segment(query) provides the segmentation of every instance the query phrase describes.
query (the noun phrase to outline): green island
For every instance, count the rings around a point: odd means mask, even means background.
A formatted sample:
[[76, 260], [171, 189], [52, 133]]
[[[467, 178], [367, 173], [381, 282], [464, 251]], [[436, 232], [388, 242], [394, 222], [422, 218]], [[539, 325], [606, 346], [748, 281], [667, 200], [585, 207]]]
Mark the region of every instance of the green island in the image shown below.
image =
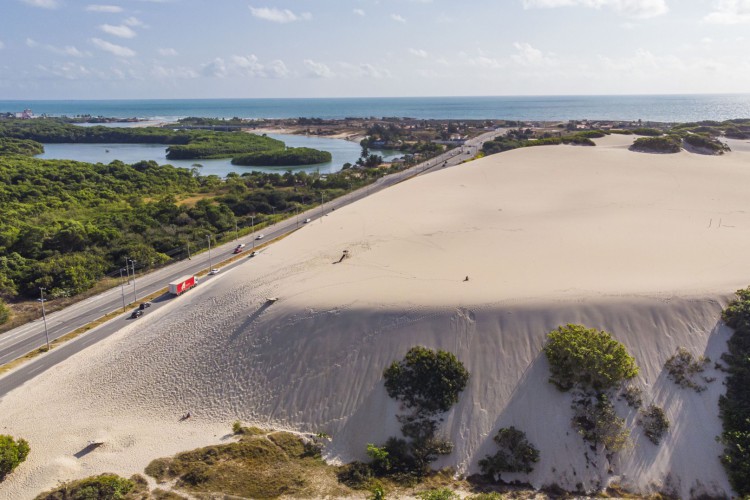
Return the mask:
[[281, 150], [261, 151], [237, 156], [232, 159], [232, 164], [246, 166], [284, 166], [307, 165], [326, 163], [332, 161], [332, 157], [331, 153], [310, 148], [302, 147], [288, 148]]
[[[319, 159], [330, 157], [330, 153], [314, 150], [290, 156], [283, 142], [269, 137], [239, 131], [177, 130], [155, 127], [134, 127], [130, 128], [98, 126], [84, 127], [73, 125], [62, 119], [45, 118], [32, 120], [0, 120], [0, 136], [4, 141], [11, 140], [34, 141], [21, 144], [17, 143], [0, 144], [0, 152], [7, 147], [16, 150], [20, 148], [40, 154], [41, 143], [71, 143], [104, 144], [108, 143], [129, 144], [164, 144], [167, 148], [167, 159], [192, 160], [237, 157], [241, 155], [263, 154], [271, 161], [265, 165], [306, 165], [331, 161]], [[300, 159], [300, 163], [289, 163], [294, 158]], [[257, 163], [238, 163], [238, 165], [257, 165]]]

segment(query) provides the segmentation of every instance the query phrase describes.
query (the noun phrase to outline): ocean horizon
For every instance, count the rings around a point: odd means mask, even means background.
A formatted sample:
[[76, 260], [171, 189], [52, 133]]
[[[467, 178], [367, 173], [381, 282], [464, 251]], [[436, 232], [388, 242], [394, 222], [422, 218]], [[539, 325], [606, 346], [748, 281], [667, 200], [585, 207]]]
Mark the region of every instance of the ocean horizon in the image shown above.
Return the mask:
[[172, 121], [189, 116], [213, 118], [279, 119], [303, 117], [328, 119], [384, 117], [427, 119], [465, 119], [470, 120], [493, 119], [550, 121], [567, 120], [604, 120], [672, 122], [750, 118], [750, 94], [678, 94], [674, 95], [621, 95], [430, 97], [309, 98], [145, 99], [81, 100], [0, 100], [0, 112], [18, 112], [30, 108], [35, 115], [70, 116], [85, 115], [163, 121]]

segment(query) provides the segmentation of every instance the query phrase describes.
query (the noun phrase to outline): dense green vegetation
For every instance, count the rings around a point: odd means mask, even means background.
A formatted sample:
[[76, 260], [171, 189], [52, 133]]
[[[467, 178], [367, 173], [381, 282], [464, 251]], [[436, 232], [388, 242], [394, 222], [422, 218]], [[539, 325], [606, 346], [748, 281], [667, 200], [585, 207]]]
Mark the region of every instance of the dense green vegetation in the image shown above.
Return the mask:
[[695, 148], [706, 151], [710, 154], [722, 154], [730, 149], [727, 146], [712, 136], [693, 133], [685, 134], [683, 138], [685, 143]]
[[544, 146], [553, 145], [567, 144], [587, 146], [595, 146], [595, 144], [591, 139], [605, 136], [603, 132], [595, 130], [579, 132], [565, 135], [555, 136], [548, 135], [537, 138], [535, 138], [531, 130], [514, 129], [507, 132], [505, 136], [498, 137], [493, 140], [484, 143], [482, 149], [485, 155], [489, 155], [524, 147]]
[[585, 441], [590, 442], [595, 450], [601, 445], [610, 454], [619, 451], [626, 445], [629, 434], [624, 419], [618, 416], [611, 401], [613, 391], [625, 381], [636, 376], [639, 370], [633, 357], [629, 355], [624, 345], [617, 341], [607, 332], [587, 328], [581, 325], [568, 324], [550, 332], [544, 351], [550, 366], [551, 377], [549, 381], [562, 391], [576, 390], [572, 404], [573, 416], [571, 420], [572, 425]]
[[331, 153], [310, 148], [302, 147], [297, 148], [287, 148], [283, 150], [279, 150], [263, 151], [255, 153], [240, 155], [233, 158], [232, 163], [236, 165], [259, 166], [280, 166], [311, 165], [329, 162], [333, 160]]
[[658, 137], [642, 137], [635, 140], [630, 148], [632, 151], [658, 153], [679, 153], [681, 149], [681, 140], [679, 136], [671, 135]]
[[629, 433], [625, 425], [625, 420], [618, 416], [612, 403], [607, 393], [600, 393], [595, 395], [587, 394], [575, 400], [572, 406], [574, 413], [572, 420], [573, 426], [585, 441], [590, 442], [595, 448], [602, 445], [607, 452], [612, 453], [622, 450], [627, 443]]
[[726, 381], [726, 393], [719, 399], [720, 415], [723, 424], [722, 441], [725, 447], [722, 457], [722, 461], [733, 489], [742, 497], [750, 496], [750, 422], [750, 359], [750, 288], [737, 291], [737, 299], [728, 305], [723, 314], [723, 319], [729, 327], [733, 328], [734, 332], [728, 343], [728, 352], [722, 356], [722, 360], [727, 364], [728, 374]]
[[10, 316], [10, 311], [6, 305], [1, 299], [0, 302], [0, 325], [4, 324], [5, 323], [9, 320]]
[[562, 391], [567, 391], [575, 387], [601, 392], [615, 387], [623, 381], [635, 377], [639, 371], [634, 359], [628, 353], [625, 347], [607, 332], [587, 328], [582, 325], [568, 324], [550, 332], [544, 350], [550, 365], [551, 376], [550, 381]]
[[284, 142], [267, 137], [241, 132], [214, 132], [190, 131], [191, 138], [187, 144], [180, 144], [170, 145], [167, 149], [167, 159], [202, 159], [231, 157], [242, 154], [258, 153], [265, 152], [269, 154], [284, 151]]
[[44, 148], [42, 144], [31, 140], [0, 137], [0, 156], [12, 155], [33, 156], [44, 153]]
[[[144, 486], [141, 484], [137, 485], [135, 481], [131, 479], [126, 479], [114, 474], [107, 473], [63, 484], [51, 491], [43, 493], [37, 496], [35, 500], [124, 500], [135, 499], [136, 497], [128, 494], [134, 492], [137, 486]], [[143, 477], [139, 478], [143, 481]]]
[[646, 409], [641, 412], [639, 423], [644, 429], [644, 432], [646, 436], [653, 444], [658, 445], [664, 435], [668, 430], [670, 426], [669, 420], [667, 419], [666, 414], [662, 408], [651, 403]]
[[12, 436], [6, 435], [0, 435], [0, 482], [17, 467], [26, 460], [30, 450], [28, 442], [20, 438], [15, 440]]
[[632, 133], [636, 135], [643, 136], [654, 137], [658, 137], [663, 135], [663, 131], [655, 128], [637, 128], [632, 130]]
[[458, 402], [459, 395], [467, 384], [469, 375], [461, 362], [451, 353], [441, 350], [435, 351], [418, 346], [409, 350], [404, 359], [398, 362], [394, 362], [384, 371], [385, 387], [389, 396], [402, 402], [405, 406], [423, 414], [433, 414], [447, 411]]
[[539, 460], [539, 450], [530, 443], [526, 437], [525, 433], [512, 426], [508, 428], [501, 428], [493, 439], [497, 445], [499, 449], [494, 455], [489, 455], [479, 461], [480, 469], [484, 475], [488, 476], [494, 480], [499, 479], [502, 472], [515, 473], [529, 473], [533, 471], [534, 466]]
[[196, 159], [227, 158], [242, 154], [284, 152], [284, 142], [275, 139], [239, 131], [222, 132], [199, 130], [173, 130], [168, 128], [146, 127], [108, 127], [102, 126], [84, 127], [73, 125], [61, 119], [47, 119], [27, 120], [0, 120], [0, 138], [18, 139], [35, 141], [40, 143], [142, 143], [167, 145], [167, 159]]
[[[46, 287], [50, 298], [75, 295], [89, 288], [106, 274], [118, 277], [126, 257], [135, 260], [140, 269], [187, 257], [187, 244], [194, 251], [206, 246], [206, 236], [211, 234], [214, 239], [234, 233], [236, 221], [239, 230], [270, 221], [274, 214], [290, 214], [319, 202], [322, 194], [327, 200], [366, 184], [373, 178], [386, 173], [378, 170], [346, 171], [324, 177], [303, 173], [265, 174], [256, 172], [240, 175], [232, 174], [224, 181], [215, 176], [200, 177], [190, 170], [144, 162], [128, 165], [118, 161], [96, 165], [64, 160], [43, 160], [15, 157], [0, 157], [0, 298], [38, 297], [40, 287]], [[191, 194], [194, 200], [183, 204], [177, 200]]]
[[383, 446], [368, 445], [367, 452], [372, 461], [368, 464], [352, 464], [340, 474], [340, 479], [351, 484], [361, 483], [359, 487], [363, 487], [373, 477], [385, 477], [400, 483], [409, 484], [420, 481], [430, 472], [430, 464], [442, 455], [450, 454], [454, 448], [452, 443], [437, 436], [438, 424], [437, 415], [447, 411], [458, 402], [459, 395], [467, 384], [469, 375], [463, 365], [453, 354], [441, 350], [435, 351], [422, 347], [414, 347], [408, 351], [404, 359], [391, 364], [384, 372], [385, 386], [389, 396], [400, 401], [409, 412], [398, 416], [404, 438], [390, 437]]

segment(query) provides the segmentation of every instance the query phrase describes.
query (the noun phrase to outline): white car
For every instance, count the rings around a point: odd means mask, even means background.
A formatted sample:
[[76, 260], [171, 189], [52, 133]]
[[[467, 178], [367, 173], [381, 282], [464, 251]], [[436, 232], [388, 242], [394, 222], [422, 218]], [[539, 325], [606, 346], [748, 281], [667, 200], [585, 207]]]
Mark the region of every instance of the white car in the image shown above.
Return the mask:
[[219, 269], [211, 269], [208, 274], [211, 275], [215, 275], [219, 273]]
[[262, 234], [257, 235], [255, 239], [258, 240], [260, 240], [264, 238], [264, 234], [260, 233]]
[[304, 223], [308, 223], [312, 221], [310, 220], [312, 219], [308, 218], [304, 220]]

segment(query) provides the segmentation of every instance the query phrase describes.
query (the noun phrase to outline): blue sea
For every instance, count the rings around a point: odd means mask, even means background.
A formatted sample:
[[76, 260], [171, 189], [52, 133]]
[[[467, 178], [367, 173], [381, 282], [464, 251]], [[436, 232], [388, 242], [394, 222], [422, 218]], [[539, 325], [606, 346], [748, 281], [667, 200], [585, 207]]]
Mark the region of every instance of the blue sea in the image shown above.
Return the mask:
[[641, 95], [619, 96], [536, 96], [345, 98], [234, 99], [118, 100], [0, 100], [0, 112], [21, 111], [29, 107], [35, 114], [76, 116], [84, 114], [98, 116], [166, 121], [188, 116], [230, 118], [281, 118], [314, 117], [327, 119], [353, 117], [405, 117], [423, 119], [502, 119], [547, 121], [577, 119], [606, 120], [636, 120], [666, 122], [683, 122], [703, 120], [723, 120], [735, 118], [750, 118], [750, 94], [719, 94], [715, 95]]

